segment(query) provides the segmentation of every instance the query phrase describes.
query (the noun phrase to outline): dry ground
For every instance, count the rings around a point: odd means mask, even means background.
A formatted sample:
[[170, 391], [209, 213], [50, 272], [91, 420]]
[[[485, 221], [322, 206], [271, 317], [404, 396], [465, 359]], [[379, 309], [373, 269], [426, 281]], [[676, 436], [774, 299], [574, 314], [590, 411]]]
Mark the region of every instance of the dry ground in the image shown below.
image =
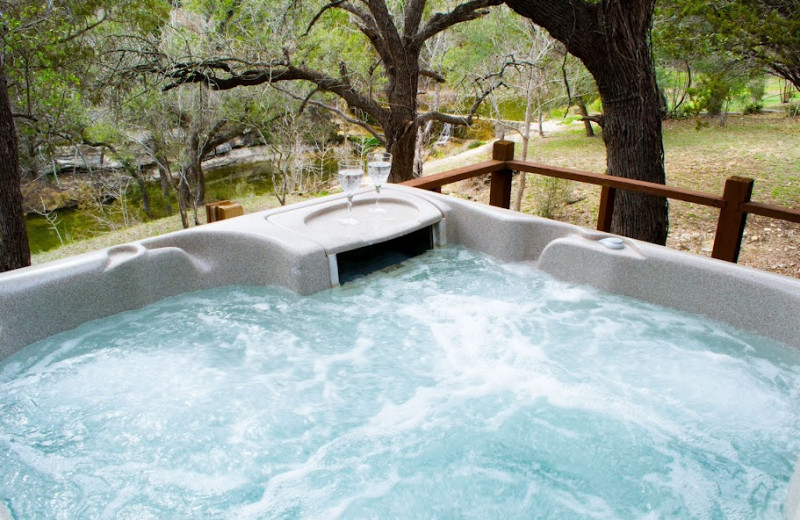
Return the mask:
[[[729, 115], [724, 126], [713, 120], [667, 121], [664, 126], [667, 184], [721, 195], [726, 178], [734, 175], [755, 178], [755, 185], [752, 200], [800, 209], [800, 118], [787, 118], [782, 113], [755, 116]], [[739, 263], [760, 269], [800, 278], [800, 225], [758, 216], [749, 216]], [[568, 181], [551, 181], [530, 174], [521, 210], [588, 227], [595, 227], [599, 198], [599, 188]], [[604, 172], [605, 152], [601, 137], [585, 138], [580, 124], [572, 124], [533, 140], [529, 150], [529, 160], [555, 166], [569, 167], [594, 172]], [[710, 257], [718, 213], [715, 209], [671, 200], [668, 246]], [[487, 179], [475, 179], [445, 187], [444, 192], [455, 196], [482, 201], [489, 200]], [[468, 161], [460, 161], [460, 155], [429, 163], [431, 173], [480, 161], [490, 157], [489, 145], [465, 152]]]
[[[669, 121], [665, 123], [665, 147], [668, 184], [721, 195], [725, 178], [734, 175], [752, 177], [756, 181], [752, 200], [778, 204], [792, 208], [800, 208], [800, 118], [788, 118], [779, 113], [759, 116], [729, 116], [723, 128], [714, 121]], [[800, 278], [800, 225], [761, 217], [750, 216], [739, 263], [744, 265]], [[521, 210], [588, 227], [595, 227], [600, 188], [567, 181], [556, 182], [530, 175]], [[601, 173], [605, 167], [605, 151], [601, 137], [585, 138], [581, 123], [563, 124], [551, 121], [544, 138], [534, 137], [529, 149], [529, 161]], [[669, 247], [709, 256], [718, 215], [713, 209], [680, 202], [670, 204], [670, 222]], [[180, 229], [178, 217], [171, 217], [67, 245], [58, 249], [35, 255], [32, 261], [39, 263]], [[446, 158], [426, 162], [426, 173], [433, 173], [475, 163], [490, 157], [491, 143], [476, 147], [474, 142], [449, 145], [443, 152]], [[470, 180], [444, 187], [444, 192], [456, 196], [484, 202], [488, 201], [488, 178]], [[277, 202], [272, 195], [256, 196], [244, 195], [238, 199], [248, 213], [276, 206]], [[293, 196], [291, 203], [300, 200]], [[332, 186], [331, 193], [339, 189]]]

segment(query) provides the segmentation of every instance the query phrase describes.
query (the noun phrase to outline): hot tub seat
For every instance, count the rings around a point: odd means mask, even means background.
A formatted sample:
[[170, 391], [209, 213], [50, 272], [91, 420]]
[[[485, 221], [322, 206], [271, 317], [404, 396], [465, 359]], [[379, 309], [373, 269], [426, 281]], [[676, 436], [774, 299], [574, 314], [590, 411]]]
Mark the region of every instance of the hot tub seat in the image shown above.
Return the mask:
[[341, 194], [202, 226], [0, 275], [0, 359], [26, 345], [89, 320], [140, 307], [178, 293], [233, 284], [278, 284], [304, 295], [331, 288], [329, 257], [340, 252], [382, 242], [433, 224], [441, 235], [437, 244], [460, 244], [510, 262], [532, 262], [555, 277], [725, 321], [800, 348], [800, 339], [794, 329], [795, 316], [800, 315], [800, 281], [624, 238], [624, 248], [616, 250], [604, 246], [600, 240], [610, 235], [586, 229], [403, 186], [389, 185], [383, 191], [383, 202], [392, 217], [383, 221], [369, 217], [366, 211], [374, 202], [374, 192], [365, 189], [356, 195], [356, 210], [364, 224], [350, 228], [331, 221], [346, 208]]

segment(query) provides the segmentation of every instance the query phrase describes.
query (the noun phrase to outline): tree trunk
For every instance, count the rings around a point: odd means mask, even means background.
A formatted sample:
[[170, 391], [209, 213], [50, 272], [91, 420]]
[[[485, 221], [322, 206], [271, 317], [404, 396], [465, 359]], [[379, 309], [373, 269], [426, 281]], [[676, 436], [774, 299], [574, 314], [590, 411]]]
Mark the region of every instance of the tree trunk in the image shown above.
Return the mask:
[[141, 171], [141, 165], [132, 165], [131, 173], [135, 180], [138, 188], [142, 197], [142, 210], [148, 217], [152, 217], [151, 204], [145, 180]]
[[585, 133], [586, 137], [595, 137], [591, 122], [588, 118], [589, 115], [587, 107], [584, 101], [580, 100], [577, 105], [578, 112], [583, 118], [585, 129]]
[[415, 146], [415, 150], [413, 176], [416, 177], [421, 177], [424, 169], [425, 155], [425, 148], [430, 139], [431, 134], [433, 127], [433, 121], [428, 121], [425, 125], [418, 128]]
[[539, 137], [544, 138], [545, 136], [543, 128], [543, 115], [542, 96], [542, 92], [541, 83], [537, 87], [537, 111], [538, 131]]
[[386, 140], [386, 150], [392, 154], [392, 166], [389, 181], [393, 183], [398, 183], [414, 178], [414, 162], [417, 132], [418, 127], [415, 123], [417, 115], [417, 100], [419, 76], [420, 76], [419, 53], [406, 49], [396, 64], [387, 64], [387, 85], [386, 90], [387, 98], [392, 109], [387, 118], [382, 124]]
[[169, 176], [171, 175], [167, 169], [160, 164], [159, 163], [158, 170], [161, 187], [162, 194], [164, 201], [164, 208], [167, 215], [173, 215], [173, 209], [170, 201], [171, 195]]
[[195, 225], [199, 225], [196, 211], [198, 206], [204, 198], [204, 182], [201, 182], [202, 173], [202, 169], [200, 165], [200, 139], [197, 131], [193, 131], [190, 137], [189, 142], [188, 156], [184, 156], [184, 163], [181, 169], [181, 174], [178, 186], [177, 195], [183, 228], [189, 228], [188, 211], [191, 207], [193, 213]]
[[[608, 175], [665, 184], [664, 152], [662, 137], [662, 112], [652, 59], [646, 42], [642, 42], [638, 61], [619, 58], [608, 62], [603, 72], [594, 72], [604, 110], [603, 138], [606, 146]], [[618, 190], [616, 194], [611, 229], [613, 233], [664, 245], [666, 241], [668, 229], [668, 206], [666, 198]]]
[[191, 202], [191, 192], [187, 178], [187, 173], [184, 168], [181, 168], [180, 178], [177, 189], [177, 200], [183, 228], [185, 229], [189, 227], [188, 214], [188, 207]]
[[204, 204], [205, 194], [205, 184], [204, 173], [202, 169], [202, 162], [203, 154], [200, 136], [198, 131], [193, 131], [190, 141], [189, 176], [190, 187], [194, 194], [193, 203], [194, 207]]
[[173, 209], [171, 203], [171, 190], [177, 191], [172, 175], [169, 161], [166, 156], [160, 136], [153, 139], [153, 155], [156, 162], [161, 186], [162, 194], [164, 200], [166, 215], [173, 215]]
[[193, 166], [195, 182], [196, 184], [194, 190], [194, 206], [198, 207], [203, 205], [205, 200], [206, 186], [205, 178], [201, 160], [200, 160], [199, 156]]
[[2, 56], [0, 56], [0, 272], [27, 266], [31, 264], [29, 245], [25, 225], [24, 214], [22, 205], [23, 199], [20, 185], [19, 162], [16, 132], [12, 115], [6, 82], [3, 72]]
[[[526, 94], [526, 104], [522, 137], [522, 145], [521, 160], [526, 162], [528, 155], [528, 151], [530, 140], [530, 129], [532, 121], [532, 112], [534, 81], [533, 73], [532, 71], [527, 85]], [[518, 172], [518, 184], [513, 206], [513, 210], [517, 211], [521, 211], [521, 204], [526, 186], [526, 182], [527, 172]], [[536, 86], [538, 115], [539, 121], [539, 131], [541, 134], [542, 128], [541, 103], [541, 89], [539, 85]]]
[[399, 135], [395, 137], [391, 131], [386, 131], [387, 139], [387, 151], [392, 154], [392, 167], [389, 182], [398, 183], [414, 178], [414, 163], [416, 139], [416, 127], [410, 122], [404, 126], [405, 131], [401, 131]]
[[[421, 177], [424, 170], [424, 163], [429, 154], [424, 150], [429, 143], [433, 129], [433, 120], [429, 120], [424, 126], [419, 128], [417, 132], [417, 138], [415, 148], [414, 168], [413, 177]], [[432, 110], [438, 111], [440, 108], [440, 87], [437, 82], [434, 86], [434, 94]]]
[[[665, 184], [665, 174], [661, 123], [662, 113], [652, 57], [650, 36], [655, 0], [602, 0], [595, 2], [584, 0], [504, 0], [512, 9], [548, 30], [554, 38], [566, 45], [567, 51], [579, 58], [595, 78], [603, 105], [604, 117], [603, 137], [606, 145], [608, 174], [617, 176]], [[630, 237], [660, 244], [666, 243], [668, 224], [667, 202], [665, 198], [617, 191], [611, 231]]]

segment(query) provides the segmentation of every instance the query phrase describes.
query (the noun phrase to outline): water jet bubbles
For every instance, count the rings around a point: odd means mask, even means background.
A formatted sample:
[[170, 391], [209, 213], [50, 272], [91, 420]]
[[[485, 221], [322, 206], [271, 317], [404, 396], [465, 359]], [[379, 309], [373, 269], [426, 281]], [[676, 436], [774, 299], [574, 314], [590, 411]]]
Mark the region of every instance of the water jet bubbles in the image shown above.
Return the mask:
[[[81, 328], [38, 345], [45, 358], [23, 351], [0, 365], [0, 486], [19, 503], [22, 518], [81, 517], [81, 511], [106, 511], [117, 517], [225, 518], [390, 517], [461, 516], [550, 519], [695, 517], [768, 518], [779, 516], [788, 476], [800, 445], [795, 433], [800, 427], [800, 355], [715, 323], [553, 279], [523, 264], [506, 265], [462, 247], [435, 250], [405, 263], [401, 269], [356, 280], [348, 288], [304, 297], [273, 287], [222, 288], [174, 298]], [[57, 513], [52, 500], [52, 475], [40, 469], [64, 468]], [[79, 469], [92, 476], [88, 481], [68, 476]]]

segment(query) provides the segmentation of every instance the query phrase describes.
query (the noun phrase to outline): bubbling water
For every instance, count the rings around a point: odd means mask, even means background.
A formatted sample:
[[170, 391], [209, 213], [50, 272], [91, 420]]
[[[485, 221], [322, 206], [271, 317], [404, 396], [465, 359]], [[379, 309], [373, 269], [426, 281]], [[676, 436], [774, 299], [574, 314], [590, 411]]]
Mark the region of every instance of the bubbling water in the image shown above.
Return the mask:
[[399, 268], [360, 279], [335, 290], [303, 298], [281, 288], [230, 287], [177, 296], [147, 307], [89, 323], [31, 346], [0, 364], [0, 498], [18, 518], [231, 518], [548, 518], [726, 518], [778, 518], [800, 442], [800, 354], [790, 349], [703, 319], [555, 280], [522, 264], [503, 264], [463, 248], [446, 248], [408, 261]]

